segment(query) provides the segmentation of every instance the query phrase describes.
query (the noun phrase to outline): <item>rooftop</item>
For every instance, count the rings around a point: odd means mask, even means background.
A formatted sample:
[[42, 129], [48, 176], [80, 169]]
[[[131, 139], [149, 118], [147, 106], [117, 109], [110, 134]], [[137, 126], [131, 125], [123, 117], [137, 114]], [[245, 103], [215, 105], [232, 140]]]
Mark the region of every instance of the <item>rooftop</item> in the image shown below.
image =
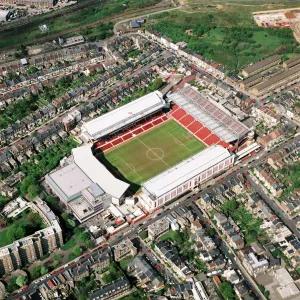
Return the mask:
[[221, 146], [213, 145], [200, 152], [186, 160], [180, 163], [151, 179], [147, 181], [142, 184], [143, 190], [146, 194], [155, 195], [157, 198], [172, 190], [183, 183], [206, 170], [232, 156], [231, 155], [228, 150], [225, 149]]
[[159, 92], [155, 91], [144, 96], [138, 99], [116, 109], [97, 118], [84, 124], [83, 127], [86, 132], [90, 138], [94, 139], [98, 139], [115, 131], [135, 121], [156, 111], [164, 106], [165, 104], [164, 100], [161, 97]]

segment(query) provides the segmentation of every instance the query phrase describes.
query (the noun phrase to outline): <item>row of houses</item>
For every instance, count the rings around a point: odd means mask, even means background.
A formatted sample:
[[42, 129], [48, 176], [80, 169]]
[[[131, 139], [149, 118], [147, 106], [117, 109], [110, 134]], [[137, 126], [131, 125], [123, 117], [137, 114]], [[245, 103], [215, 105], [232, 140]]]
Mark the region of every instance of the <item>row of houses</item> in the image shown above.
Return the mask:
[[[93, 274], [95, 274], [97, 280], [99, 280], [98, 276], [106, 270], [108, 269], [111, 261], [109, 253], [102, 253], [98, 252], [92, 256], [90, 256], [88, 260], [83, 263], [76, 264], [74, 267], [64, 271], [48, 280], [46, 283], [39, 285], [39, 290], [43, 297], [47, 300], [58, 299], [60, 296], [65, 297], [69, 295], [75, 287], [76, 282], [80, 282], [84, 278], [88, 277]], [[107, 293], [110, 291], [105, 286], [100, 289], [105, 289]], [[101, 299], [107, 299], [105, 298], [98, 298]]]
[[265, 135], [257, 138], [257, 142], [263, 146], [266, 150], [269, 150], [280, 143], [284, 140], [286, 136], [294, 134], [296, 130], [296, 126], [291, 124], [287, 124], [277, 129], [276, 129]]
[[243, 235], [240, 233], [240, 229], [239, 228], [231, 218], [231, 217], [227, 218], [224, 214], [218, 213], [217, 212], [214, 216], [214, 221], [215, 219], [218, 227], [226, 237], [227, 241], [228, 241], [229, 245], [235, 249], [240, 249], [244, 248], [245, 244]]
[[26, 64], [22, 64], [21, 60], [16, 60], [0, 66], [0, 75], [4, 78], [12, 73], [19, 73], [26, 74], [30, 76], [27, 72], [28, 68], [32, 66], [37, 67], [37, 68], [42, 67], [48, 69], [61, 63], [70, 62], [74, 61], [79, 62], [83, 59], [89, 57], [97, 56], [97, 53], [102, 52], [102, 48], [100, 42], [92, 42], [94, 43], [89, 43], [66, 48], [38, 55], [32, 56], [30, 58], [26, 58]]
[[223, 66], [219, 65], [208, 59], [198, 54], [191, 51], [186, 48], [186, 44], [182, 42], [175, 44], [171, 39], [167, 37], [161, 36], [161, 34], [155, 31], [151, 30], [145, 30], [145, 36], [151, 40], [153, 40], [159, 43], [165, 47], [175, 52], [179, 55], [184, 57], [195, 63], [199, 67], [205, 70], [213, 75], [222, 79], [224, 79], [227, 71]]
[[262, 182], [271, 193], [274, 197], [279, 197], [286, 187], [281, 183], [279, 181], [273, 174], [270, 169], [268, 164], [263, 164], [261, 165], [256, 166], [253, 168], [253, 172], [258, 179]]
[[204, 210], [209, 211], [220, 206], [228, 200], [235, 199], [238, 195], [243, 194], [245, 190], [244, 183], [245, 182], [244, 178], [241, 174], [237, 174], [237, 175], [231, 178], [227, 181], [226, 182], [219, 185], [209, 193], [204, 194], [204, 196], [200, 198], [199, 203]]
[[1, 161], [0, 169], [1, 173], [9, 173], [20, 165], [24, 163], [31, 158], [34, 153], [38, 153], [43, 151], [47, 148], [61, 140], [65, 139], [69, 135], [65, 132], [62, 124], [58, 123], [57, 125], [52, 126], [45, 130], [39, 133], [35, 136], [27, 137], [13, 144], [12, 146], [4, 148], [0, 153], [0, 163]]

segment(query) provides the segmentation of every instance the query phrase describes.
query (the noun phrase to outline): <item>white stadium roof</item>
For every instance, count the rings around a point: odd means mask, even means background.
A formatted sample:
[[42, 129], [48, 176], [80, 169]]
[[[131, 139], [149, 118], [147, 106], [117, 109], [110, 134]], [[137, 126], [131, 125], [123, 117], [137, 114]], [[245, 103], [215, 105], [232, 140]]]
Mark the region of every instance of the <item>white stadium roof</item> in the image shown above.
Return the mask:
[[157, 176], [147, 181], [142, 184], [143, 190], [147, 192], [151, 195], [153, 195], [157, 198], [171, 191], [185, 182], [201, 173], [215, 165], [223, 161], [231, 156], [230, 152], [221, 146], [217, 145], [212, 145], [211, 147], [207, 148], [186, 160], [163, 172]]
[[177, 104], [192, 116], [215, 134], [222, 140], [229, 143], [234, 141], [242, 137], [249, 132], [248, 128], [237, 120], [223, 107], [219, 104], [210, 99], [208, 95], [201, 93], [189, 85], [186, 85], [185, 87], [177, 92], [172, 94], [168, 96], [169, 99]]
[[84, 124], [83, 128], [91, 139], [97, 139], [113, 132], [133, 122], [158, 110], [165, 106], [165, 102], [162, 98], [159, 92], [155, 91], [144, 96], [123, 106]]
[[75, 164], [95, 183], [97, 183], [105, 192], [118, 199], [123, 195], [129, 186], [130, 185], [114, 177], [106, 168], [103, 164], [101, 164], [93, 154], [91, 150], [91, 145], [86, 145], [73, 149], [72, 152]]

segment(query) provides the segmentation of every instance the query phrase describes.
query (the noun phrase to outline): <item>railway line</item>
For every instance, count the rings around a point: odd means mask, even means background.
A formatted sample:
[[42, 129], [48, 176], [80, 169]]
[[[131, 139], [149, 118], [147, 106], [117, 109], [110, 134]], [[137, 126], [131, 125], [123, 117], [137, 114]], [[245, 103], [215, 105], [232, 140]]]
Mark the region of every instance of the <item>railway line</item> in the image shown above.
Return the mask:
[[[1, 47], [1, 50], [9, 49], [18, 47], [22, 44], [23, 45], [29, 45], [33, 43], [42, 43], [51, 40], [51, 41], [56, 38], [60, 36], [67, 35], [76, 32], [80, 29], [82, 29], [88, 27], [94, 27], [99, 24], [114, 21], [119, 19], [128, 17], [138, 15], [141, 13], [148, 12], [150, 13], [157, 10], [161, 12], [161, 9], [167, 8], [170, 6], [168, 5], [159, 5], [151, 7], [136, 10], [116, 15], [105, 19], [101, 19], [87, 24], [74, 27], [74, 28], [47, 35], [47, 36], [36, 38], [27, 42], [20, 43], [13, 46], [9, 45], [7, 46]], [[5, 36], [9, 36], [13, 34], [12, 32], [8, 33], [0, 34], [0, 39], [5, 38]], [[27, 27], [22, 30], [27, 31], [30, 29]], [[16, 32], [20, 33], [20, 30]]]

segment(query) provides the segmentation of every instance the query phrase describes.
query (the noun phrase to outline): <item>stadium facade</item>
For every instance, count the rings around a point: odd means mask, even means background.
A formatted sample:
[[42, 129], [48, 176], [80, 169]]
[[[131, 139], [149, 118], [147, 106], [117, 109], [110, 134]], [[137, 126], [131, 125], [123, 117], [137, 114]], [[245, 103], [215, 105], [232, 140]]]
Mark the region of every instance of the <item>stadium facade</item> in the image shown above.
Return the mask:
[[111, 203], [118, 204], [124, 199], [125, 193], [130, 185], [116, 178], [108, 171], [104, 165], [99, 162], [93, 154], [90, 144], [73, 149], [71, 157], [63, 161], [63, 167], [46, 175], [45, 179], [52, 191], [67, 207], [71, 209], [73, 213], [79, 222], [83, 222], [109, 207]]
[[142, 192], [139, 196], [140, 203], [143, 208], [149, 212], [153, 211], [164, 205], [168, 202], [192, 189], [197, 187], [211, 179], [218, 174], [232, 167], [234, 162], [234, 155], [220, 145], [213, 145], [208, 148], [187, 159], [156, 176], [147, 181], [142, 184]]
[[155, 91], [144, 96], [138, 99], [116, 109], [99, 117], [84, 124], [82, 128], [83, 135], [90, 141], [96, 141], [102, 138], [110, 135], [133, 124], [146, 117], [159, 111], [166, 106], [166, 102], [162, 98], [161, 92]]

